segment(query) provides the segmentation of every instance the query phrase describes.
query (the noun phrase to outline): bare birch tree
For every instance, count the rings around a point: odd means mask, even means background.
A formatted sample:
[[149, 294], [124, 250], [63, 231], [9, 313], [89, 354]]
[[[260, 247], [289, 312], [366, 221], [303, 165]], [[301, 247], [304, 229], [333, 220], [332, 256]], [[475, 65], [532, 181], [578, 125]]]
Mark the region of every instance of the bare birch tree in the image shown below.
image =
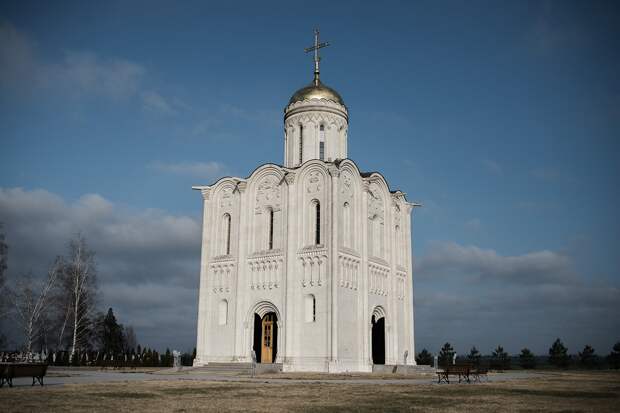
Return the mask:
[[60, 296], [65, 298], [65, 304], [61, 307], [64, 311], [64, 317], [59, 335], [61, 343], [66, 329], [70, 328], [71, 339], [70, 352], [72, 359], [76, 352], [86, 345], [89, 339], [90, 326], [96, 302], [96, 269], [93, 251], [89, 250], [83, 236], [79, 234], [69, 242], [69, 255], [66, 260], [62, 274], [61, 291]]
[[48, 308], [50, 292], [55, 284], [59, 274], [62, 270], [62, 263], [61, 259], [57, 259], [48, 271], [47, 277], [43, 281], [42, 286], [34, 280], [30, 274], [22, 276], [15, 282], [13, 288], [7, 288], [6, 291], [24, 335], [24, 343], [25, 351], [30, 353], [34, 342], [38, 339], [42, 331], [42, 326], [41, 322]]

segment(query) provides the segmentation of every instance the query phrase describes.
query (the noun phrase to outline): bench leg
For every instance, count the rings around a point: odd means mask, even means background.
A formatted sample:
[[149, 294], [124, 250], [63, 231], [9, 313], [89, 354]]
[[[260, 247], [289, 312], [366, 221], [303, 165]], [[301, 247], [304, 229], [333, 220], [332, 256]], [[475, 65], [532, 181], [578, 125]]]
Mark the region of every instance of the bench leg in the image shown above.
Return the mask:
[[8, 378], [7, 381], [9, 385], [9, 387], [13, 388], [11, 387], [13, 387], [12, 378]]
[[32, 380], [32, 386], [36, 385], [35, 384], [35, 378], [33, 375]]

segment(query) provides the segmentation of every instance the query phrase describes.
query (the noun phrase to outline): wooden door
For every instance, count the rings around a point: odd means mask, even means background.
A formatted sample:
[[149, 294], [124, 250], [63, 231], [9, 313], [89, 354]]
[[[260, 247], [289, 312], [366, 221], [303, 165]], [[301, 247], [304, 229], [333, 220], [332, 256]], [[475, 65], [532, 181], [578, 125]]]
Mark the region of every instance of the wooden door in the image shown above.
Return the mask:
[[274, 319], [273, 314], [268, 314], [263, 317], [262, 323], [262, 340], [261, 359], [261, 363], [273, 363], [273, 345], [274, 347], [273, 338], [274, 338], [273, 329]]

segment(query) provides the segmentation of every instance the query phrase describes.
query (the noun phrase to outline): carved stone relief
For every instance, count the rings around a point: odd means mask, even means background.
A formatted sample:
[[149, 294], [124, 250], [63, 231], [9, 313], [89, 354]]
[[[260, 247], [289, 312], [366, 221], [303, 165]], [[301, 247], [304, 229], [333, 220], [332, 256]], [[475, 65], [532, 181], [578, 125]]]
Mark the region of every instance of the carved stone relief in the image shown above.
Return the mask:
[[220, 192], [219, 201], [219, 205], [221, 209], [227, 210], [231, 209], [233, 205], [233, 188], [229, 187], [227, 187], [221, 190]]
[[320, 172], [315, 171], [310, 173], [306, 181], [306, 189], [308, 194], [312, 194], [321, 192], [322, 188], [322, 178]]
[[379, 220], [382, 224], [384, 221], [384, 206], [383, 201], [379, 194], [377, 190], [373, 191], [372, 188], [368, 192], [368, 219], [374, 219], [375, 215]]
[[347, 171], [342, 174], [341, 184], [341, 188], [340, 195], [343, 202], [350, 202], [353, 197], [353, 178]]
[[266, 176], [260, 183], [257, 188], [255, 213], [259, 215], [264, 208], [268, 206], [272, 207], [275, 212], [281, 209], [281, 202], [280, 187], [277, 178], [273, 176]]

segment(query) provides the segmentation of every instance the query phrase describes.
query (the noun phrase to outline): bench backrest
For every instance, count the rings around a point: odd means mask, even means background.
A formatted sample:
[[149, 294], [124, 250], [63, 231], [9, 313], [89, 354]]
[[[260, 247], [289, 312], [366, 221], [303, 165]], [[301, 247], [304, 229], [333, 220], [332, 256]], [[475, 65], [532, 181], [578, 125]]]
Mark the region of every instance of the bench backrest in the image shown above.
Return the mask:
[[8, 367], [8, 372], [7, 376], [12, 378], [19, 377], [40, 377], [45, 376], [47, 368], [47, 364], [9, 364]]
[[464, 374], [468, 373], [471, 369], [471, 366], [467, 365], [449, 365], [446, 370], [450, 373], [460, 373]]

